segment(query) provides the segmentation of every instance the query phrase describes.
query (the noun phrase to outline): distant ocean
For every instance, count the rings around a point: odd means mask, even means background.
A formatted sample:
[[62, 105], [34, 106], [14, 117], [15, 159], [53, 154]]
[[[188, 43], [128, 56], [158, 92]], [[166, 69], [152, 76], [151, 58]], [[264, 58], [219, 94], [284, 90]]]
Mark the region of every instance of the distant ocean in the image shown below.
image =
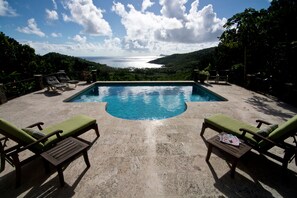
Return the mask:
[[160, 56], [132, 56], [120, 57], [104, 56], [101, 56], [97, 57], [81, 57], [87, 60], [102, 64], [106, 64], [108, 66], [120, 68], [126, 68], [130, 67], [139, 68], [159, 68], [163, 65], [157, 64], [147, 63], [150, 61], [162, 57]]

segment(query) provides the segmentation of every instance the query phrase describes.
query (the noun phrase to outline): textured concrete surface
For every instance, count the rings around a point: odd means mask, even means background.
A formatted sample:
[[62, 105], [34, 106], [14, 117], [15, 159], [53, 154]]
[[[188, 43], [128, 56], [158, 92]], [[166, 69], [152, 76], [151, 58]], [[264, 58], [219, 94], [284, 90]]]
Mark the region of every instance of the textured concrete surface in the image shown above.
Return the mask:
[[[206, 130], [204, 139], [199, 135], [204, 118], [219, 112], [255, 125], [255, 119], [262, 119], [275, 123], [280, 123], [296, 114], [296, 109], [284, 103], [244, 89], [235, 85], [206, 85], [204, 86], [229, 100], [225, 102], [213, 102], [187, 103], [188, 107], [187, 111], [176, 117], [168, 119], [155, 121], [130, 121], [113, 117], [104, 111], [106, 103], [66, 103], [62, 101], [88, 86], [81, 84], [75, 89], [66, 91], [60, 94], [48, 93], [46, 89], [14, 99], [0, 106], [0, 116], [20, 127], [25, 127], [38, 121], [44, 121], [46, 126], [53, 124], [77, 114], [84, 114], [94, 117], [98, 121], [101, 137], [97, 140], [94, 131], [86, 132], [80, 137], [94, 143], [89, 151], [91, 167], [87, 169], [82, 157], [78, 158], [67, 166], [64, 171], [65, 186], [60, 188], [57, 172], [53, 169], [49, 175], [45, 173], [42, 160], [38, 158], [22, 168], [22, 186], [15, 189], [15, 175], [14, 168], [7, 164], [5, 170], [0, 175], [0, 197], [7, 197], [296, 197], [297, 191], [297, 167], [292, 161], [289, 165], [289, 170], [284, 174], [279, 163], [252, 151], [242, 158], [238, 165], [234, 180], [230, 176], [230, 161], [221, 153], [216, 151], [211, 155], [209, 164], [205, 162], [207, 147], [205, 140], [217, 134], [210, 129]], [[21, 152], [21, 158], [32, 154], [29, 151]], [[283, 155], [282, 150], [273, 148], [273, 152]]]

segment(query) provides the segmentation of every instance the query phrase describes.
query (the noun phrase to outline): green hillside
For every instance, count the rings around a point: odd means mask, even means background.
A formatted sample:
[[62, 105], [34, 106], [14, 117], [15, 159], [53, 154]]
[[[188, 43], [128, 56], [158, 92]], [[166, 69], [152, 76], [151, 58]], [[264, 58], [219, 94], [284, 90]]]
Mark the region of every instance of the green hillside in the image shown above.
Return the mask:
[[164, 65], [164, 67], [169, 68], [173, 68], [177, 70], [186, 69], [195, 69], [193, 68], [203, 69], [209, 65], [209, 64], [214, 65], [215, 65], [216, 61], [215, 56], [216, 58], [216, 51], [217, 47], [213, 47], [211, 48], [203, 49], [201, 50], [183, 54], [175, 54], [167, 56], [151, 61], [150, 60], [151, 63], [160, 64]]

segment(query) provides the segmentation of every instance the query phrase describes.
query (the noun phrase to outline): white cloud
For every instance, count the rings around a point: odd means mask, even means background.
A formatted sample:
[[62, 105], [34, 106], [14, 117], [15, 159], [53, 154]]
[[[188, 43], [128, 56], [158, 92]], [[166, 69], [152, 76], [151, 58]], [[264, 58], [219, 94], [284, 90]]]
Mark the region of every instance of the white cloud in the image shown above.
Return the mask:
[[55, 0], [52, 0], [54, 7], [55, 10], [57, 10], [57, 4]]
[[[162, 7], [159, 15], [147, 11], [143, 13], [145, 6], [143, 6], [141, 11], [136, 10], [133, 5], [129, 4], [125, 7], [121, 2], [114, 2], [112, 10], [121, 17], [121, 22], [126, 30], [126, 35], [123, 41], [123, 48], [131, 50], [152, 52], [157, 50], [164, 51], [168, 50], [167, 46], [173, 47], [178, 45], [183, 52], [182, 47], [189, 49], [193, 49], [193, 46], [203, 46], [208, 47], [218, 43], [218, 38], [224, 30], [222, 26], [226, 23], [226, 18], [221, 19], [217, 18], [216, 14], [213, 10], [212, 5], [206, 6], [199, 10], [199, 0], [194, 0], [189, 11], [186, 10], [185, 4], [188, 0], [160, 0], [160, 4]], [[149, 5], [149, 1], [144, 0], [142, 5]]]
[[84, 32], [92, 35], [105, 36], [111, 36], [112, 32], [112, 31], [108, 22], [103, 18], [103, 14], [102, 14], [104, 11], [94, 5], [92, 0], [65, 0], [64, 5], [64, 7], [70, 11], [70, 15], [63, 14], [63, 17], [64, 21], [69, 22], [73, 22], [83, 26], [84, 30]]
[[151, 2], [150, 0], [143, 0], [142, 7], [142, 12], [146, 11], [145, 10], [155, 4], [153, 3], [155, 2]]
[[184, 20], [184, 14], [185, 16], [186, 7], [183, 5], [188, 1], [186, 0], [160, 0], [160, 4], [162, 7], [161, 12], [163, 16], [170, 18], [175, 18]]
[[51, 32], [51, 36], [55, 38], [60, 37], [62, 37], [62, 34], [61, 33], [57, 33], [53, 32], [52, 34]]
[[217, 37], [221, 35], [224, 30], [223, 26], [226, 22], [225, 18], [221, 19], [217, 18], [215, 13], [214, 13], [212, 5], [205, 6], [200, 10], [198, 10], [198, 1], [194, 1], [191, 6], [189, 13], [185, 15], [184, 26], [180, 31], [173, 30], [173, 31], [170, 30], [166, 32], [168, 37], [167, 38], [163, 38], [159, 35], [158, 39], [168, 41], [176, 40], [180, 42], [189, 43], [200, 43], [204, 42], [217, 41]]
[[55, 10], [50, 10], [46, 9], [46, 18], [50, 20], [58, 20], [59, 19], [58, 14]]
[[28, 34], [34, 34], [40, 36], [40, 37], [44, 37], [45, 35], [46, 34], [42, 32], [37, 26], [37, 24], [34, 18], [32, 18], [27, 21], [28, 25], [27, 27], [19, 27], [18, 26], [17, 31]]
[[82, 43], [76, 42], [72, 42], [60, 44], [56, 43], [57, 44], [47, 42], [25, 41], [20, 41], [20, 43], [29, 45], [30, 47], [34, 48], [37, 54], [43, 55], [50, 52], [55, 52], [67, 55], [76, 56], [96, 56], [100, 55], [109, 56], [115, 56], [116, 54], [120, 55], [124, 54], [124, 52], [121, 48], [120, 41], [117, 37], [113, 39], [106, 39], [103, 44], [98, 42], [92, 43], [88, 42]]
[[75, 35], [72, 39], [77, 42], [80, 43], [86, 43], [87, 38], [85, 36]]
[[17, 15], [16, 11], [12, 8], [10, 7], [8, 2], [4, 0], [0, 0], [0, 16], [17, 16]]
[[110, 50], [121, 50], [122, 46], [121, 42], [122, 44], [122, 42], [120, 38], [116, 37], [115, 38], [111, 38], [107, 39], [104, 40], [104, 44], [103, 45], [105, 49]]
[[[74, 42], [62, 43], [63, 44], [45, 42], [27, 41], [18, 41], [23, 44], [27, 44], [33, 48], [34, 48], [37, 54], [43, 55], [50, 52], [55, 52], [67, 55], [76, 56], [96, 56], [100, 55], [109, 56], [131, 56], [131, 49], [123, 47], [124, 41], [116, 37], [117, 38], [111, 38], [105, 39], [103, 43], [99, 42], [93, 42], [91, 43], [86, 41], [85, 43]], [[133, 55], [138, 55], [142, 56], [161, 54], [185, 53], [194, 51], [210, 47], [217, 46], [219, 42], [212, 42], [197, 44], [192, 44], [160, 42], [155, 42], [152, 48], [153, 49], [150, 53], [144, 50], [140, 50], [134, 51]]]
[[179, 29], [183, 27], [182, 23], [178, 20], [174, 18], [168, 18], [156, 15], [150, 12], [142, 13], [141, 11], [137, 11], [130, 3], [127, 7], [131, 10], [126, 11], [124, 6], [120, 3], [114, 3], [112, 10], [118, 14], [122, 18], [121, 21], [124, 26], [126, 30], [126, 35], [124, 41], [125, 43], [123, 44], [125, 49], [135, 50], [146, 51], [150, 49], [154, 46], [156, 42], [155, 35], [156, 31], [161, 30]]
[[[69, 13], [62, 14], [64, 21], [77, 23], [82, 26], [84, 31], [77, 33], [78, 34], [69, 38], [68, 43], [62, 44], [53, 44], [45, 42], [37, 42], [27, 41], [28, 44], [35, 49], [37, 53], [44, 54], [53, 51], [64, 54], [76, 56], [96, 56], [100, 55], [109, 56], [142, 55], [151, 55], [162, 54], [185, 53], [190, 52], [209, 47], [217, 46], [219, 42], [218, 38], [221, 34], [223, 30], [223, 25], [227, 19], [223, 18], [218, 18], [211, 4], [210, 5], [199, 8], [199, 0], [191, 0], [192, 5], [188, 8], [185, 7], [187, 0], [160, 0], [161, 9], [153, 13], [149, 8], [157, 1], [147, 0], [142, 0], [142, 8], [136, 9], [132, 4], [124, 5], [119, 2], [114, 2], [111, 10], [119, 16], [126, 31], [125, 37], [121, 38], [113, 37], [109, 24], [103, 18], [104, 11], [94, 6], [92, 0], [64, 0], [62, 5]], [[99, 37], [90, 37], [86, 34], [108, 36], [102, 43], [101, 39], [95, 40]], [[63, 35], [58, 33], [52, 33], [51, 37], [59, 37]], [[105, 32], [101, 24], [102, 20], [106, 25]]]

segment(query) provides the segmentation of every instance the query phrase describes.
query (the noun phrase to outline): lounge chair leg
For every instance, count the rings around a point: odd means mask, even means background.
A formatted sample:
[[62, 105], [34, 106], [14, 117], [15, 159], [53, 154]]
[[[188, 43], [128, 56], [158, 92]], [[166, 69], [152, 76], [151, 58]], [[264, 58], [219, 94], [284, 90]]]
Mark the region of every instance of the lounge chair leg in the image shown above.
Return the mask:
[[211, 156], [213, 146], [210, 144], [208, 146], [208, 150], [206, 158], [206, 162], [209, 162], [210, 154]]
[[95, 123], [93, 129], [95, 130], [97, 137], [101, 137], [100, 136], [98, 125], [99, 124]]
[[200, 136], [203, 136], [204, 134], [205, 129], [207, 128], [204, 122], [203, 123], [202, 128], [200, 134]]
[[86, 164], [89, 169], [90, 165], [90, 164], [88, 156], [87, 149], [83, 154], [84, 159]]
[[45, 169], [46, 174], [49, 174], [50, 173], [50, 169], [49, 164], [46, 160], [43, 159], [43, 161]]
[[283, 159], [282, 166], [284, 170], [287, 169], [289, 161], [290, 161], [293, 156], [294, 156], [295, 152], [294, 153], [291, 149], [291, 151], [287, 150], [286, 152], [285, 150], [285, 154]]
[[64, 179], [63, 170], [61, 166], [57, 167], [57, 170], [60, 182], [60, 186], [63, 187], [65, 183]]
[[14, 162], [13, 162], [15, 166], [16, 176], [16, 188], [20, 186], [21, 182], [21, 164], [18, 157], [18, 154], [16, 154], [12, 155], [12, 157]]
[[236, 159], [234, 159], [233, 163], [232, 161], [231, 172], [231, 178], [234, 178], [235, 174], [235, 172], [238, 160]]

